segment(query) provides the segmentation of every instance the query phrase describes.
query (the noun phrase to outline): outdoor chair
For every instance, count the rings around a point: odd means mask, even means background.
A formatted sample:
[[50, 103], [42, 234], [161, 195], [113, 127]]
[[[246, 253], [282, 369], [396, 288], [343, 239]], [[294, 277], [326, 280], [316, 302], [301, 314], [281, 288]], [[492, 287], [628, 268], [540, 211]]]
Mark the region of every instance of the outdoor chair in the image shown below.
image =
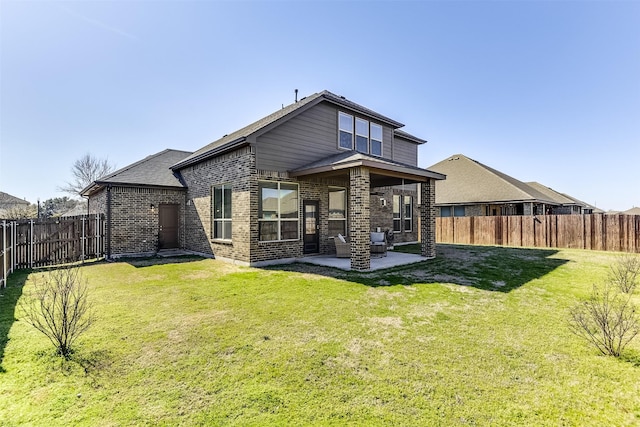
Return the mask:
[[341, 258], [350, 258], [350, 244], [345, 238], [345, 237], [340, 234], [333, 239], [335, 244], [336, 250], [336, 257]]
[[381, 255], [383, 256], [387, 256], [387, 249], [386, 232], [372, 232], [370, 236], [370, 250], [371, 254]]

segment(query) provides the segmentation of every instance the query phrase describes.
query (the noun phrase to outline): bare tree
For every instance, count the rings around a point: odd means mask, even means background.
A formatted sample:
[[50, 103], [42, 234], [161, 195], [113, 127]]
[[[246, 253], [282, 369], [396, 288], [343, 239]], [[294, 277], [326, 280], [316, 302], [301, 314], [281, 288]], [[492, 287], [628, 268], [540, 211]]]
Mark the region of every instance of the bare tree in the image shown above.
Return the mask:
[[73, 177], [73, 182], [67, 182], [65, 186], [58, 188], [62, 191], [77, 197], [80, 193], [80, 192], [95, 180], [108, 174], [115, 170], [115, 165], [110, 164], [108, 159], [99, 159], [88, 153], [75, 161], [71, 169]]
[[27, 205], [16, 205], [5, 210], [0, 213], [0, 217], [10, 219], [28, 219], [37, 217], [38, 209], [35, 204], [31, 204]]
[[24, 320], [42, 333], [53, 343], [58, 353], [65, 358], [69, 358], [72, 352], [72, 347], [77, 338], [91, 326], [94, 320], [93, 310], [87, 298], [88, 292], [87, 282], [83, 278], [78, 266], [50, 270], [42, 279], [35, 279], [31, 292], [25, 293], [19, 302], [25, 314]]
[[575, 334], [585, 339], [597, 348], [602, 354], [619, 357], [626, 346], [640, 331], [640, 327], [635, 307], [631, 300], [632, 295], [628, 293], [621, 293], [614, 283], [608, 282], [602, 286], [594, 285], [592, 293], [588, 300], [579, 304], [571, 309], [569, 322], [570, 330]]
[[621, 292], [628, 293], [633, 293], [637, 285], [638, 279], [640, 276], [640, 257], [630, 254], [625, 254], [620, 257], [617, 262], [610, 267], [609, 276], [609, 280], [619, 288]]

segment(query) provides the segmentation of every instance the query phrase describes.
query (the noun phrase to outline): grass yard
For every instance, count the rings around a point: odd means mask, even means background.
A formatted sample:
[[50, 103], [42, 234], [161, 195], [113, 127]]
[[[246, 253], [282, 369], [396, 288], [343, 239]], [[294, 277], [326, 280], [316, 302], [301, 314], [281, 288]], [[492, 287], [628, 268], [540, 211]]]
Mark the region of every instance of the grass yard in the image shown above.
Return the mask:
[[619, 254], [573, 250], [551, 250], [439, 245], [437, 259], [391, 270], [361, 274], [299, 264], [263, 269], [239, 267], [208, 259], [188, 258], [92, 264], [82, 267], [99, 320], [79, 342], [72, 361], [56, 358], [47, 339], [24, 322], [17, 301], [35, 273], [15, 273], [0, 296], [0, 426], [255, 425], [452, 425], [619, 426], [640, 424], [640, 344], [637, 337], [621, 359], [602, 356], [567, 330], [568, 307], [589, 295], [592, 283], [604, 280], [608, 267]]

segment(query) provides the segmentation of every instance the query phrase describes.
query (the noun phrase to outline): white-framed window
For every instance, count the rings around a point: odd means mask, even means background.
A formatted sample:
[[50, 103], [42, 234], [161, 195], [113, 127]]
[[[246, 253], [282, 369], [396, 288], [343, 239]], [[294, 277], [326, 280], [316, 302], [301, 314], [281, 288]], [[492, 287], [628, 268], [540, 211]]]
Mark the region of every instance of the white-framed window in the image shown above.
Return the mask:
[[355, 121], [356, 136], [355, 139], [355, 150], [364, 153], [369, 153], [369, 122], [360, 118], [356, 118]]
[[212, 238], [222, 240], [231, 240], [232, 236], [232, 185], [228, 183], [226, 184], [216, 185], [212, 186]]
[[340, 234], [346, 237], [347, 217], [347, 192], [345, 188], [331, 187], [329, 189], [329, 215], [328, 222], [329, 236], [334, 237]]
[[413, 205], [412, 196], [408, 195], [403, 196], [404, 216], [404, 232], [408, 232], [412, 231], [412, 221]]
[[393, 195], [393, 232], [401, 232], [401, 195]]
[[339, 112], [339, 147], [342, 148], [351, 150], [353, 149], [354, 123], [354, 116], [341, 112]]
[[299, 217], [298, 184], [294, 183], [280, 182], [259, 182], [259, 241], [299, 240]]
[[382, 156], [382, 149], [383, 131], [382, 126], [372, 123], [370, 125], [371, 130], [370, 134], [371, 138], [370, 145], [370, 154], [377, 156]]
[[383, 150], [383, 126], [358, 117], [342, 112], [338, 112], [338, 144], [339, 148], [350, 150], [355, 150], [367, 154], [378, 156], [382, 156]]

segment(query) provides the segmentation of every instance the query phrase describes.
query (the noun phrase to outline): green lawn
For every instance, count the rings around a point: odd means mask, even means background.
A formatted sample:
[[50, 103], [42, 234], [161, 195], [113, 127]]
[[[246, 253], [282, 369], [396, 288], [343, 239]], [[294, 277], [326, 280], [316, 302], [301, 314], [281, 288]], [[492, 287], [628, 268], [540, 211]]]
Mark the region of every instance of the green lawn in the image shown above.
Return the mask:
[[0, 299], [0, 425], [68, 426], [173, 425], [549, 425], [640, 425], [640, 343], [634, 341], [622, 359], [601, 356], [567, 330], [568, 307], [588, 296], [592, 284], [605, 278], [608, 266], [619, 254], [573, 250], [514, 249], [441, 245], [435, 260], [381, 272], [356, 274], [301, 264], [261, 269], [238, 267], [217, 261], [194, 258], [90, 264], [83, 268], [99, 320], [80, 342], [71, 362], [53, 356], [50, 343], [23, 321], [17, 303], [23, 286], [30, 286], [28, 273], [14, 273]]

